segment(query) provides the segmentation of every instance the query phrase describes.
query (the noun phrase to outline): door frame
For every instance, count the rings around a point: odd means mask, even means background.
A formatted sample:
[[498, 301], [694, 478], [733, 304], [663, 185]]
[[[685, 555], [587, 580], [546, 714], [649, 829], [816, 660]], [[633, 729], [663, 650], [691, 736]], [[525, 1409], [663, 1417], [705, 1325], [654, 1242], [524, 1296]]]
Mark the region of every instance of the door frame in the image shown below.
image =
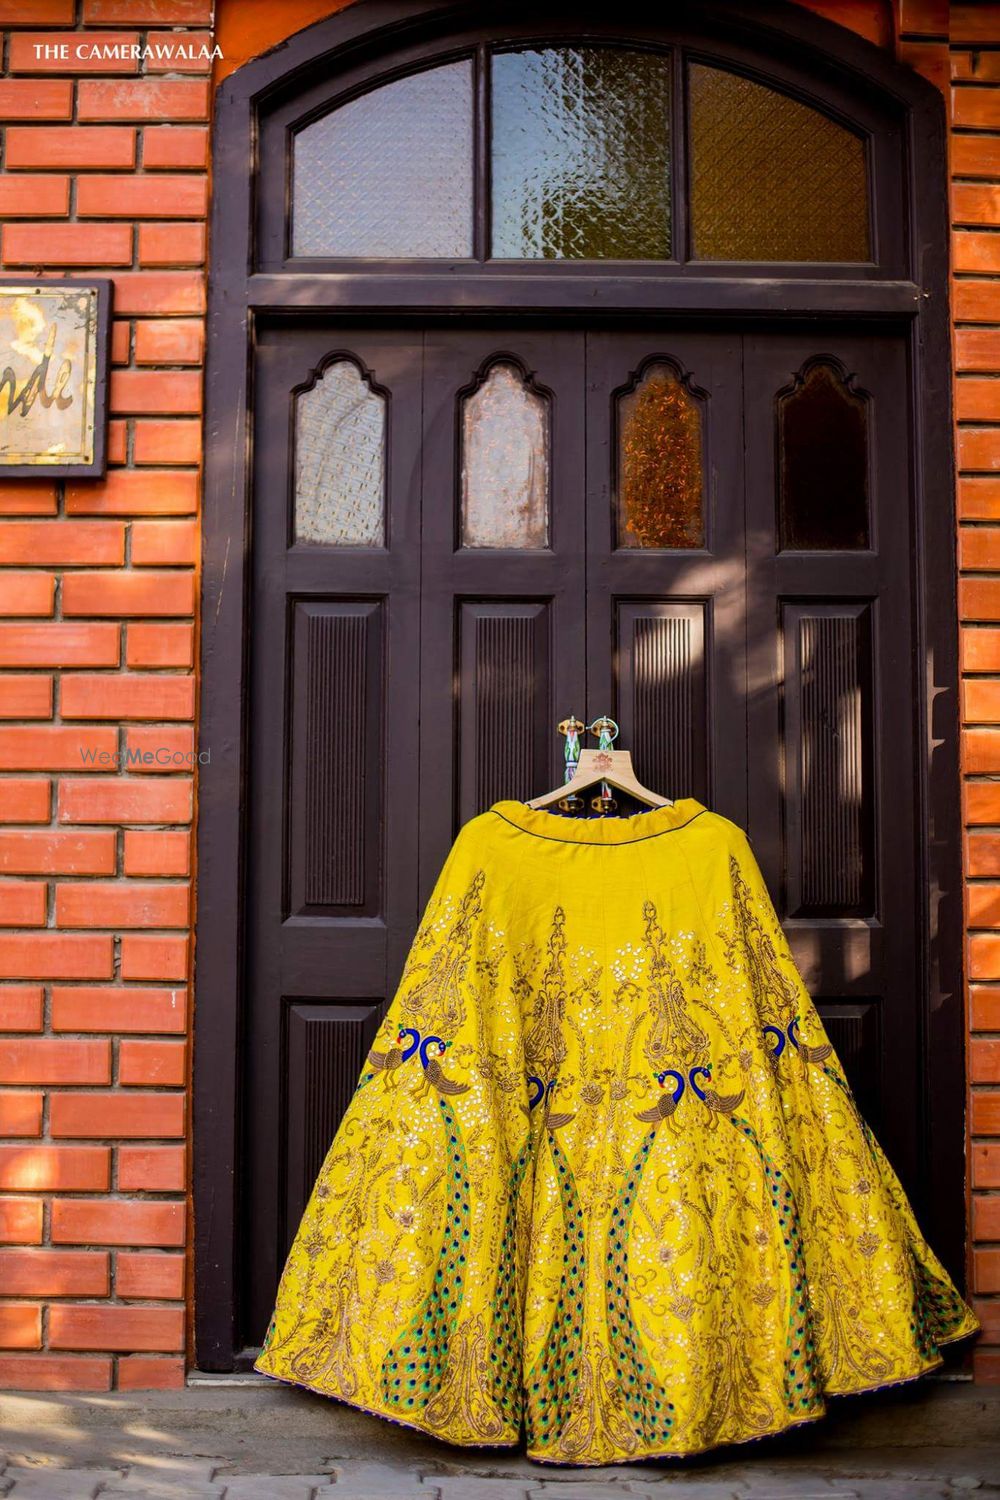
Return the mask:
[[[350, 318], [453, 316], [458, 307], [500, 319], [557, 313], [588, 320], [657, 314], [658, 319], [837, 319], [909, 329], [913, 439], [914, 584], [917, 602], [915, 679], [924, 738], [918, 744], [922, 899], [915, 917], [922, 967], [918, 1014], [922, 1036], [925, 1169], [935, 1213], [927, 1229], [951, 1274], [965, 1282], [965, 1129], [963, 959], [956, 570], [929, 567], [928, 559], [954, 556], [954, 491], [945, 112], [938, 89], [854, 34], [795, 5], [744, 2], [677, 4], [663, 26], [651, 27], [636, 4], [634, 25], [606, 20], [606, 5], [477, 4], [472, 0], [357, 0], [232, 74], [216, 95], [208, 339], [199, 748], [211, 753], [199, 776], [194, 1075], [195, 1336], [197, 1365], [209, 1371], [246, 1367], [250, 1358], [239, 1342], [240, 1048], [242, 1024], [250, 582], [250, 413], [253, 333], [261, 317], [302, 314]], [[260, 122], [281, 98], [308, 99], [324, 79], [382, 73], [475, 36], [671, 41], [803, 89], [853, 119], [880, 117], [885, 136], [895, 130], [905, 168], [906, 219], [897, 244], [883, 244], [889, 268], [833, 269], [820, 279], [810, 267], [718, 267], [671, 262], [630, 267], [589, 263], [351, 264], [333, 279], [330, 268], [255, 269]], [[872, 154], [875, 208], [883, 156]]]

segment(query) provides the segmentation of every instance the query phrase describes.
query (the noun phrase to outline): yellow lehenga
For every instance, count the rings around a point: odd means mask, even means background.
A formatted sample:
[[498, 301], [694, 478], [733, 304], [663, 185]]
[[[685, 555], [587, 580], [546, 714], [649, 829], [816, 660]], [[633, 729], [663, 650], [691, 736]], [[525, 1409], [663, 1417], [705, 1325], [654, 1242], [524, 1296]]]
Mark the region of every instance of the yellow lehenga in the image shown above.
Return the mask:
[[825, 1398], [911, 1380], [941, 1363], [939, 1348], [980, 1326], [923, 1237], [899, 1181], [857, 1108], [839, 1062], [795, 966], [744, 832], [724, 818], [687, 799], [630, 818], [577, 821], [503, 801], [462, 828], [439, 878], [357, 1089], [324, 1163], [285, 1268], [258, 1370], [462, 1445], [516, 1445], [524, 1432], [532, 1459], [590, 1465], [695, 1452], [765, 1436], [823, 1415]]

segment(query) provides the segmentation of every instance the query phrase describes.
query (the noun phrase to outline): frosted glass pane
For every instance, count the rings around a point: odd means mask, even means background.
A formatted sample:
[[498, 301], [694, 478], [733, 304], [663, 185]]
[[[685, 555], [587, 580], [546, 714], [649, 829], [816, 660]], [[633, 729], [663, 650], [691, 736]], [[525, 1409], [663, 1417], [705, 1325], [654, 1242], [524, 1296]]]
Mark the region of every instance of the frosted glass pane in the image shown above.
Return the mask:
[[492, 256], [504, 258], [661, 259], [670, 255], [670, 63], [663, 55], [602, 47], [560, 48], [497, 54], [492, 63]]
[[375, 546], [384, 545], [384, 460], [386, 417], [384, 397], [372, 391], [352, 361], [342, 359], [328, 366], [313, 388], [297, 397], [295, 420], [295, 541], [344, 546]]
[[777, 403], [780, 548], [794, 550], [848, 550], [869, 547], [868, 499], [868, 411], [866, 398], [849, 388], [838, 370], [826, 361], [814, 361], [798, 376], [794, 386], [779, 395]]
[[462, 61], [410, 75], [370, 92], [338, 108], [300, 131], [294, 141], [292, 251], [295, 256], [363, 257], [469, 257], [472, 253], [473, 176], [472, 62]]
[[702, 415], [700, 403], [670, 364], [660, 363], [649, 366], [636, 388], [619, 397], [617, 430], [618, 452], [618, 545], [622, 547], [663, 549], [696, 548], [705, 546]]
[[518, 369], [508, 362], [494, 363], [482, 385], [462, 403], [462, 543], [465, 547], [535, 549], [548, 546], [549, 504], [548, 404], [544, 396], [531, 390]]
[[867, 181], [864, 144], [860, 138], [815, 109], [737, 74], [696, 64], [689, 69], [692, 255], [702, 260], [861, 262], [870, 259]]

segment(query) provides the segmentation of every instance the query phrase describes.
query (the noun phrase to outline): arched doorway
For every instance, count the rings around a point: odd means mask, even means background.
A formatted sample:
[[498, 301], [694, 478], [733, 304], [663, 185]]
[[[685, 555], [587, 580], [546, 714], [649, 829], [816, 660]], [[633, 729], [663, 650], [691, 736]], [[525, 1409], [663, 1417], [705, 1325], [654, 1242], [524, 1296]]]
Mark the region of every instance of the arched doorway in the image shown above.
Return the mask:
[[482, 7], [360, 4], [233, 76], [219, 100], [210, 368], [203, 737], [213, 756], [202, 783], [196, 1116], [199, 1363], [226, 1369], [260, 1341], [286, 1245], [457, 824], [500, 796], [529, 796], [557, 778], [555, 722], [567, 712], [615, 714], [645, 779], [676, 795], [696, 795], [748, 828], [797, 957], [866, 1111], [954, 1270], [960, 1249], [961, 1069], [955, 737], [949, 590], [921, 561], [951, 544], [947, 412], [934, 408], [946, 364], [943, 206], [911, 184], [945, 182], [937, 96], [862, 44], [786, 7], [697, 6], [657, 28], [588, 16], [485, 18]]

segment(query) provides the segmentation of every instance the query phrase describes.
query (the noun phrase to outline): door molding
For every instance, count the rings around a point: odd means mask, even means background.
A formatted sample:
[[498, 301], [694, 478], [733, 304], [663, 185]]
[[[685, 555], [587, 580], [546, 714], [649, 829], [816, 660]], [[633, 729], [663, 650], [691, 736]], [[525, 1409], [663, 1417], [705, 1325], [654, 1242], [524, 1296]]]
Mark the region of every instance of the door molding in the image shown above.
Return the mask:
[[[626, 7], [612, 25], [601, 6], [498, 5], [458, 0], [360, 0], [230, 75], [217, 95], [214, 140], [203, 541], [200, 748], [211, 753], [199, 777], [194, 1083], [195, 1321], [197, 1362], [204, 1369], [227, 1370], [240, 1363], [240, 1053], [243, 991], [249, 617], [251, 346], [260, 319], [303, 315], [350, 319], [364, 313], [397, 316], [559, 314], [571, 320], [713, 317], [872, 320], [909, 329], [914, 427], [914, 513], [919, 713], [925, 732], [918, 747], [923, 898], [915, 917], [921, 963], [925, 1168], [937, 1213], [927, 1228], [951, 1273], [964, 1282], [965, 1233], [964, 1144], [964, 1054], [956, 570], [930, 566], [930, 560], [953, 557], [954, 493], [951, 410], [946, 143], [943, 100], [932, 85], [855, 35], [792, 4], [677, 4], [663, 27], [650, 27], [645, 6]], [[343, 78], [379, 74], [478, 37], [581, 37], [693, 46], [704, 58], [747, 66], [851, 118], [865, 117], [877, 143], [892, 137], [905, 169], [903, 231], [877, 266], [795, 274], [747, 266], [744, 276], [676, 263], [630, 267], [561, 263], [426, 267], [428, 263], [356, 264], [341, 275], [257, 268], [260, 147], [268, 120], [289, 101], [300, 114], [320, 87], [330, 93]], [[873, 157], [876, 194], [886, 155]]]

